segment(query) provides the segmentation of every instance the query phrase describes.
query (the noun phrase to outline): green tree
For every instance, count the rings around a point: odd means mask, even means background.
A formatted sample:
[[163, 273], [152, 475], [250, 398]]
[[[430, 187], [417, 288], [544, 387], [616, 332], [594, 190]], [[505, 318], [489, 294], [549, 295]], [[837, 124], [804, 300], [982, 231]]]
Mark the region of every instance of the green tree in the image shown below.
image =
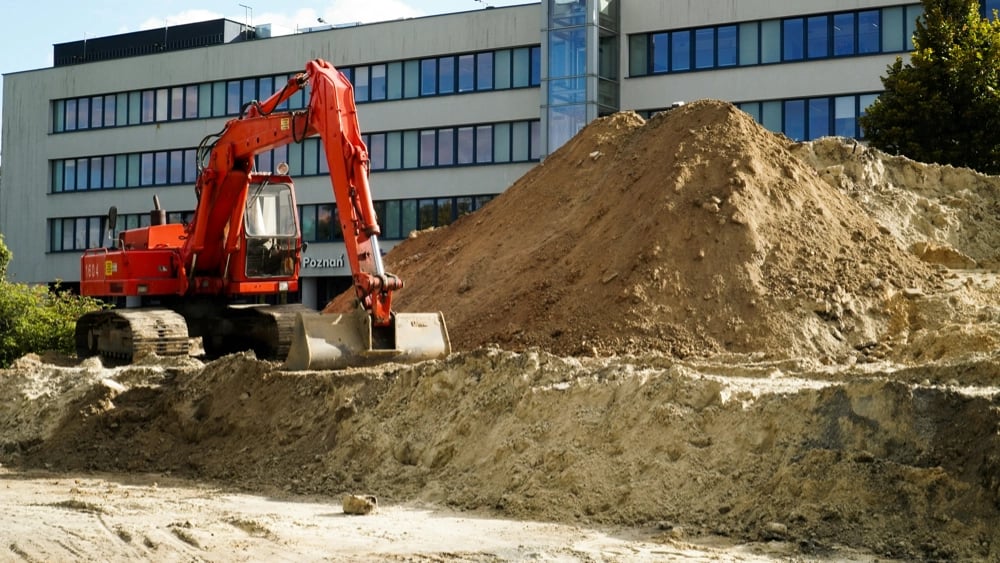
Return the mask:
[[1000, 21], [981, 18], [978, 0], [923, 0], [924, 16], [917, 23], [913, 37], [914, 49], [907, 64], [898, 57], [882, 79], [884, 91], [859, 121], [871, 146], [894, 154], [902, 154], [915, 160], [973, 168], [989, 174], [1000, 173], [1000, 40]]
[[13, 254], [5, 244], [0, 233], [0, 367], [7, 367], [16, 359], [30, 352], [58, 351], [69, 354], [75, 351], [74, 335], [76, 319], [86, 312], [102, 308], [101, 302], [91, 298], [78, 296], [61, 289], [58, 285], [50, 290], [46, 285], [31, 285], [11, 282], [6, 279], [6, 270]]

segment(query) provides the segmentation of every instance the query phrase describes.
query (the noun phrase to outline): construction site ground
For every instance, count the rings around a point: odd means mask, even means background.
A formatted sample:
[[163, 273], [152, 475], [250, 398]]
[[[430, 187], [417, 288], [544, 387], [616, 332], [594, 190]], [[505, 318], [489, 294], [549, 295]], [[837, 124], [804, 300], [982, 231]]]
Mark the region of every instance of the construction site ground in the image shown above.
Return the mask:
[[[294, 373], [245, 353], [215, 359], [146, 357], [127, 367], [49, 354], [24, 356], [0, 376], [0, 560], [211, 561], [309, 560], [486, 561], [983, 561], [1000, 559], [1000, 373], [997, 269], [1000, 255], [1000, 178], [891, 156], [838, 137], [799, 144], [767, 131], [728, 103], [701, 100], [645, 120], [628, 111], [597, 120], [482, 209], [445, 228], [416, 233], [386, 256], [387, 267], [408, 283], [394, 301], [397, 311], [443, 311], [455, 351], [447, 360]], [[343, 495], [375, 495], [379, 507], [367, 515], [345, 515]], [[330, 311], [351, 308], [349, 294], [332, 302]]]

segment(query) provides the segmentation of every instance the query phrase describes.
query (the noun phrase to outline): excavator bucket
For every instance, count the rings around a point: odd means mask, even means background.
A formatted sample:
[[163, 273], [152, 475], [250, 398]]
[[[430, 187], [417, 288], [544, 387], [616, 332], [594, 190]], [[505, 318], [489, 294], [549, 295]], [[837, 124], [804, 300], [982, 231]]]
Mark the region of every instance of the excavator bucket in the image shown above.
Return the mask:
[[361, 309], [349, 314], [298, 314], [291, 346], [283, 368], [287, 370], [325, 370], [392, 362], [416, 362], [425, 360], [445, 358], [452, 351], [444, 319], [442, 313], [393, 313], [393, 324], [387, 327], [373, 327], [368, 313]]

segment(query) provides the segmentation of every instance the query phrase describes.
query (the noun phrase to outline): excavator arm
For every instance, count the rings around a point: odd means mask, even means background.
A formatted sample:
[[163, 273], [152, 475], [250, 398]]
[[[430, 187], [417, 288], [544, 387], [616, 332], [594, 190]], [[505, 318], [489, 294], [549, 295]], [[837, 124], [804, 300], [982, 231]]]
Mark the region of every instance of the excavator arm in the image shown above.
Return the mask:
[[[292, 77], [281, 90], [262, 102], [250, 102], [241, 117], [231, 120], [211, 146], [207, 164], [200, 173], [196, 189], [200, 202], [192, 222], [194, 228], [183, 255], [191, 257], [188, 267], [193, 269], [200, 261], [201, 267], [219, 268], [224, 257], [237, 251], [247, 194], [246, 179], [252, 171], [254, 156], [268, 150], [318, 135], [322, 141], [347, 254], [358, 299], [371, 316], [374, 326], [387, 326], [392, 320], [391, 300], [393, 291], [402, 288], [402, 280], [384, 271], [377, 237], [380, 233], [368, 180], [369, 163], [367, 148], [362, 140], [351, 83], [328, 62], [319, 59], [307, 62], [305, 71]], [[274, 111], [284, 102], [307, 86], [309, 90], [309, 105], [301, 111]]]

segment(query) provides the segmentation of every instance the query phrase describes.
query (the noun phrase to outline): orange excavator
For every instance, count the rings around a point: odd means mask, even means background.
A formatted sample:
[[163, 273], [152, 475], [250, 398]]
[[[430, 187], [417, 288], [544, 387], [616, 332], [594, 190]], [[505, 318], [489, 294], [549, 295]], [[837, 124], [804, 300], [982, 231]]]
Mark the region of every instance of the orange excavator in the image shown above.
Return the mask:
[[[259, 358], [284, 360], [286, 370], [331, 369], [390, 361], [409, 362], [448, 356], [451, 347], [442, 313], [399, 313], [391, 309], [393, 291], [403, 288], [402, 280], [384, 270], [377, 238], [380, 232], [368, 183], [368, 151], [361, 137], [351, 83], [326, 60], [309, 60], [304, 71], [293, 76], [281, 90], [262, 102], [252, 101], [218, 133], [203, 140], [198, 151], [199, 174], [195, 188], [198, 203], [189, 224], [170, 224], [156, 197], [149, 226], [118, 232], [115, 248], [88, 249], [81, 258], [81, 294], [105, 298], [121, 298], [137, 307], [108, 309], [85, 314], [77, 322], [75, 337], [79, 357], [98, 355], [127, 362], [149, 353], [167, 356], [196, 354], [199, 338], [208, 357], [252, 349]], [[302, 244], [293, 184], [286, 163], [278, 164], [275, 173], [255, 170], [256, 154], [315, 135], [322, 139], [358, 306], [352, 314], [321, 314], [299, 304], [247, 304], [267, 296], [279, 296], [274, 301], [287, 302], [287, 293], [298, 291]], [[302, 111], [278, 111], [281, 104], [308, 86], [310, 102]], [[115, 225], [117, 210], [110, 208], [108, 226]]]

